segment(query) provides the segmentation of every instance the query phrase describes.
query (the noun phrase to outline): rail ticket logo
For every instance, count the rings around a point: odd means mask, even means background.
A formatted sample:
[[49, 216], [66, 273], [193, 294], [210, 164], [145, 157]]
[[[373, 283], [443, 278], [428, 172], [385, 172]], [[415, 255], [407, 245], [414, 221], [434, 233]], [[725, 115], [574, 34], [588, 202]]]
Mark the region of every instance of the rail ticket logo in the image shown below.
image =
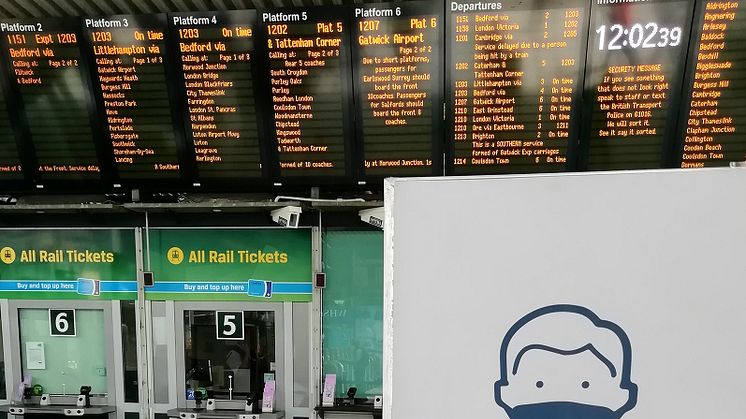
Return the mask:
[[175, 246], [168, 249], [167, 254], [167, 258], [170, 263], [174, 265], [178, 265], [182, 263], [184, 259], [184, 254], [183, 250]]
[[6, 246], [1, 249], [0, 250], [0, 259], [3, 263], [7, 264], [11, 264], [15, 261], [16, 257], [16, 253], [14, 249]]

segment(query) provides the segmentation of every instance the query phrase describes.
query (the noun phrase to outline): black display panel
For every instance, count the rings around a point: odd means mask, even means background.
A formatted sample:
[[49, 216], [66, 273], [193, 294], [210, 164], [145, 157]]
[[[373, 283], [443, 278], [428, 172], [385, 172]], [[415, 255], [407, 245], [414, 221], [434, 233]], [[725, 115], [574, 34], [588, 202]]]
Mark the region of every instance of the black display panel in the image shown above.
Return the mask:
[[[11, 118], [10, 119], [9, 110], [6, 98], [6, 87], [0, 82], [0, 185], [7, 185], [25, 180], [25, 175], [23, 169], [23, 164]], [[24, 73], [23, 69], [14, 70], [14, 76], [16, 73]]]
[[588, 13], [588, 2], [583, 0], [531, 1], [512, 0], [499, 2], [446, 1], [448, 24], [446, 69], [448, 74], [447, 122], [448, 128], [447, 171], [451, 174], [494, 174], [562, 171], [573, 167], [585, 56]]
[[671, 151], [675, 133], [693, 6], [693, 0], [651, 0], [643, 2], [620, 2], [609, 0], [594, 0], [591, 9], [591, 26], [589, 30], [588, 55], [586, 78], [586, 109], [583, 139], [587, 155], [584, 166], [589, 170], [658, 168], [672, 165]]
[[111, 149], [109, 164], [113, 164], [115, 176], [112, 180], [116, 183], [180, 178], [179, 145], [179, 131], [175, 131], [177, 112], [172, 110], [167, 76], [169, 67], [166, 36], [166, 15], [126, 15], [83, 19], [83, 25], [92, 63], [92, 76], [102, 130], [102, 143]]
[[265, 178], [270, 165], [265, 163], [267, 159], [261, 140], [266, 137], [263, 133], [256, 91], [260, 88], [256, 75], [260, 72], [257, 67], [257, 28], [257, 13], [253, 9], [244, 11], [173, 14], [169, 16], [172, 37], [177, 41], [179, 80], [179, 85], [185, 108], [185, 131], [188, 145], [196, 168], [197, 182], [204, 184], [229, 179], [252, 181]]
[[80, 23], [78, 19], [39, 19], [41, 20], [0, 21], [2, 55], [10, 77], [9, 94], [14, 100], [12, 106], [19, 110], [18, 122], [25, 147], [36, 170], [34, 175], [38, 188], [49, 182], [71, 187], [70, 181], [97, 181], [101, 180], [100, 151], [96, 144], [93, 125], [95, 120], [86, 60], [80, 49], [81, 38]]
[[690, 46], [686, 92], [683, 99], [677, 150], [678, 164], [683, 168], [724, 166], [733, 161], [746, 161], [746, 13], [736, 1], [705, 0], [699, 3], [695, 17]]
[[333, 8], [316, 7], [305, 9], [286, 9], [260, 12], [261, 30], [267, 46], [266, 69], [271, 101], [270, 136], [275, 141], [279, 163], [279, 177], [282, 182], [305, 182], [349, 178], [355, 173], [351, 163], [353, 149], [352, 100], [350, 69], [348, 19], [346, 8]]
[[443, 140], [442, 95], [443, 89], [441, 53], [443, 23], [438, 2], [401, 2], [354, 6], [352, 19], [354, 82], [357, 118], [356, 134], [363, 178], [390, 176], [404, 176], [442, 174], [442, 144]]

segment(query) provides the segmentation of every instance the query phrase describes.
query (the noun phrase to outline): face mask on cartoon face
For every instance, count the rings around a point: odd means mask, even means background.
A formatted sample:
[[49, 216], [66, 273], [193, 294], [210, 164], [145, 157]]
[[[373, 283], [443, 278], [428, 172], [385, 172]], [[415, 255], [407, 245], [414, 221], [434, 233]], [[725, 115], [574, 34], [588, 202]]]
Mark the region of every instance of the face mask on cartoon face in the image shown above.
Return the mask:
[[617, 419], [621, 417], [621, 414], [602, 406], [597, 406], [568, 402], [548, 402], [534, 404], [517, 406], [507, 412], [511, 419]]

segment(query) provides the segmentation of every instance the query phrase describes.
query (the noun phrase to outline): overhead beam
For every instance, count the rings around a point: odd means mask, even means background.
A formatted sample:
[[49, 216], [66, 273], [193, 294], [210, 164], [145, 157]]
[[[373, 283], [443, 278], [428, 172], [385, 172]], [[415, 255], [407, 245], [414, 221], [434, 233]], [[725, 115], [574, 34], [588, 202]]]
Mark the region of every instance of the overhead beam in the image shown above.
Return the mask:
[[149, 14], [154, 12], [154, 11], [145, 1], [141, 0], [129, 0], [133, 5], [139, 9], [135, 13], [142, 14]]
[[18, 14], [20, 13], [11, 5], [5, 4], [2, 2], [0, 2], [0, 13], [1, 11], [3, 17], [6, 18], [17, 18], [22, 17], [24, 16]]
[[162, 13], [170, 12], [171, 8], [166, 4], [164, 0], [152, 0], [153, 3], [158, 10]]
[[191, 0], [200, 11], [208, 11], [212, 10], [208, 7], [204, 0]]
[[223, 11], [228, 10], [228, 8], [224, 2], [222, 1], [224, 0], [212, 0], [212, 3], [215, 9]]
[[48, 0], [37, 0], [37, 5], [46, 12], [48, 16], [59, 17], [59, 16], [63, 16], [63, 13], [57, 8]]
[[129, 14], [133, 14], [135, 13], [127, 1], [119, 0], [114, 0], [113, 3], [122, 10], [122, 12]]
[[[88, 1], [84, 0], [73, 0], [72, 3], [86, 15], [91, 16], [97, 16], [100, 12], [93, 7], [91, 5]], [[108, 13], [108, 11], [102, 8], [101, 10]], [[106, 3], [105, 1], [101, 3]]]
[[7, 17], [14, 18], [23, 18], [28, 17], [24, 9], [20, 9], [15, 5], [9, 2], [0, 2], [3, 8], [9, 12], [9, 16]]
[[190, 7], [186, 5], [185, 1], [183, 0], [172, 0], [173, 2], [181, 12], [185, 12], [190, 11]]
[[[243, 9], [247, 9], [249, 8], [244, 0], [231, 0], [235, 8], [240, 10]], [[259, 7], [257, 7], [257, 2], [256, 0], [253, 2], [254, 8], [258, 8], [263, 7], [263, 2], [260, 0], [257, 1], [262, 5]]]
[[[19, 8], [25, 11], [29, 17], [36, 17], [42, 15], [42, 13], [28, 1], [22, 2], [17, 1], [19, 0], [12, 0], [13, 3]], [[6, 0], [5, 3], [11, 3], [11, 0]]]

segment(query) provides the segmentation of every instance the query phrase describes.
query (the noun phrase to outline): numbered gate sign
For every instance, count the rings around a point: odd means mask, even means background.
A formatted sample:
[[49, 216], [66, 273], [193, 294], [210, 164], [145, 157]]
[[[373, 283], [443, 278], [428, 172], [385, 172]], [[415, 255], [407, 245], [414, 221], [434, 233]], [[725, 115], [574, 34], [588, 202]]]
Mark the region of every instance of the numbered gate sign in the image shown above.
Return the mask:
[[49, 309], [50, 333], [51, 336], [76, 336], [75, 309]]
[[244, 314], [242, 311], [236, 312], [224, 312], [216, 311], [216, 331], [218, 340], [244, 340]]

